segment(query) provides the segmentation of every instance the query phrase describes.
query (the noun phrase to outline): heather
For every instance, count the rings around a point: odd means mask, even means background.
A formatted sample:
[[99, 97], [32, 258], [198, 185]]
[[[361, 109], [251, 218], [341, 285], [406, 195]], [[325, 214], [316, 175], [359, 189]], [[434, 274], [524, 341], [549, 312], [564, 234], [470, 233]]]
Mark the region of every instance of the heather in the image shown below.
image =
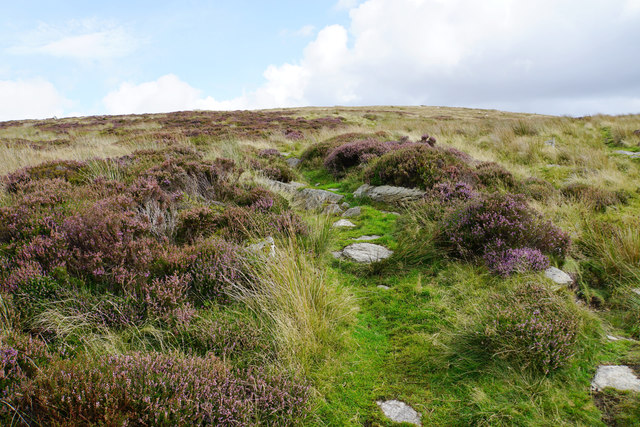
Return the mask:
[[[638, 116], [559, 117], [448, 107], [314, 107], [281, 110], [218, 112], [204, 111], [5, 122], [0, 130], [0, 425], [391, 425], [376, 401], [401, 400], [421, 414], [422, 425], [615, 425], [638, 425], [636, 392], [591, 391], [591, 382], [599, 365], [639, 366], [640, 300], [638, 289], [639, 162], [617, 149], [636, 151]], [[412, 187], [415, 199], [389, 202], [353, 193], [364, 184]], [[392, 252], [388, 258], [368, 263], [348, 257], [346, 247], [365, 243]], [[553, 266], [566, 274], [564, 283], [555, 283]], [[334, 204], [321, 199], [329, 193], [343, 196]], [[341, 218], [350, 221], [347, 227], [334, 226]], [[317, 209], [306, 210], [307, 202], [317, 202]]]
[[528, 283], [506, 295], [498, 297], [493, 306], [489, 308], [490, 314], [486, 319], [482, 336], [483, 343], [492, 357], [506, 359], [514, 366], [520, 369], [530, 369], [547, 375], [567, 364], [573, 355], [580, 327], [579, 320], [562, 299], [547, 290], [544, 285]]

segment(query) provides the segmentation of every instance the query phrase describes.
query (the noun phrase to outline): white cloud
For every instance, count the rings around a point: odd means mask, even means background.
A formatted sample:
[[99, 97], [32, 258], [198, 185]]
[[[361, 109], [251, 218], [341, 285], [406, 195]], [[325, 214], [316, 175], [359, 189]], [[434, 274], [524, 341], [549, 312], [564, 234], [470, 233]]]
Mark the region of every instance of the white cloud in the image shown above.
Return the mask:
[[69, 106], [71, 102], [62, 96], [50, 82], [42, 79], [32, 79], [30, 80], [0, 80], [0, 121], [8, 120], [31, 119], [37, 119], [46, 118], [54, 116], [63, 116], [65, 108]]
[[175, 75], [169, 74], [161, 77], [154, 81], [137, 84], [127, 83], [122, 83], [118, 89], [109, 93], [104, 97], [103, 102], [109, 114], [153, 113], [195, 109], [223, 110], [247, 108], [242, 99], [218, 102], [211, 97], [202, 97], [202, 92], [181, 80]]
[[153, 82], [123, 85], [103, 99], [110, 112], [143, 112], [188, 109], [232, 109], [286, 107], [310, 105], [367, 105], [374, 104], [467, 106], [560, 114], [574, 114], [639, 112], [640, 74], [640, 26], [635, 12], [639, 0], [594, 0], [587, 5], [577, 0], [541, 0], [534, 2], [499, 0], [372, 0], [357, 2], [342, 0], [338, 5], [349, 9], [350, 26], [331, 25], [321, 29], [307, 45], [298, 61], [268, 66], [264, 73], [265, 83], [257, 89], [230, 100], [220, 101], [208, 96], [172, 75], [164, 76]]
[[[597, 104], [617, 112], [616, 103], [632, 108], [637, 105], [630, 93], [640, 94], [640, 44], [640, 25], [634, 12], [639, 0], [592, 1], [587, 5], [577, 0], [542, 0], [535, 2], [492, 0], [368, 0], [361, 3], [342, 0], [336, 6], [349, 9], [350, 28], [334, 25], [323, 28], [307, 46], [298, 62], [269, 66], [265, 73], [266, 82], [259, 90], [242, 97], [244, 104], [253, 107], [347, 104], [384, 104], [481, 105], [525, 111], [556, 112], [559, 104], [569, 109], [564, 113], [581, 114], [598, 111]], [[601, 100], [603, 104], [581, 103], [580, 99]]]
[[139, 46], [141, 42], [127, 31], [124, 27], [92, 20], [70, 21], [62, 28], [41, 24], [37, 30], [24, 35], [20, 44], [10, 47], [8, 51], [14, 54], [41, 54], [50, 56], [83, 60], [103, 60], [124, 57], [134, 52]]

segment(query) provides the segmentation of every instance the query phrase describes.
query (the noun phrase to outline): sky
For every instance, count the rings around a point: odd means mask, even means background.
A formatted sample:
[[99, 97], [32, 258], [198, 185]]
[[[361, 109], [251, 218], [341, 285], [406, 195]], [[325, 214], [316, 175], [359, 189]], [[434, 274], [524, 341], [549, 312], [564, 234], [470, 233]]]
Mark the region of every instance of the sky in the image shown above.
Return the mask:
[[195, 109], [224, 110], [346, 105], [419, 105], [472, 107], [558, 115], [621, 114], [640, 113], [640, 0], [312, 0], [156, 1], [137, 0], [100, 2], [88, 1], [0, 1], [0, 120], [96, 115], [163, 112]]

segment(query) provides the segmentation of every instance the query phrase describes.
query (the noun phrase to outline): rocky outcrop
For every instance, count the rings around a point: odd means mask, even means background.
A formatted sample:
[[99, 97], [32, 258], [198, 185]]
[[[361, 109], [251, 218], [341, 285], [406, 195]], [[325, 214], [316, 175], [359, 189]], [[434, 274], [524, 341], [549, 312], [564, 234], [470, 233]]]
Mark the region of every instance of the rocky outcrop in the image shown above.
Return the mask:
[[300, 164], [301, 160], [298, 158], [287, 158], [285, 161], [289, 167], [294, 168], [298, 166]]
[[343, 211], [341, 207], [337, 204], [333, 203], [328, 205], [323, 209], [323, 213], [329, 215], [335, 215], [343, 213]]
[[591, 384], [592, 391], [600, 391], [607, 387], [610, 387], [619, 390], [623, 390], [640, 392], [640, 381], [631, 368], [623, 365], [601, 365], [598, 368], [595, 376]]
[[390, 400], [386, 401], [376, 401], [377, 404], [385, 415], [388, 418], [392, 421], [398, 423], [407, 423], [419, 426], [421, 426], [421, 414], [420, 414], [404, 402], [396, 400]]
[[573, 279], [569, 275], [563, 271], [555, 267], [549, 267], [544, 271], [545, 276], [557, 284], [563, 285], [567, 285], [573, 283]]
[[422, 190], [409, 188], [389, 186], [373, 186], [366, 184], [364, 184], [353, 193], [355, 197], [368, 197], [374, 201], [378, 202], [382, 202], [390, 204], [401, 204], [420, 199], [422, 197], [427, 193]]
[[615, 151], [616, 154], [620, 154], [625, 155], [631, 158], [640, 158], [640, 152], [635, 152], [623, 150], [619, 150]]
[[345, 247], [342, 251], [342, 256], [347, 259], [359, 263], [372, 263], [380, 261], [390, 257], [394, 252], [380, 245], [368, 243], [355, 243]]
[[357, 226], [349, 220], [341, 219], [337, 221], [333, 224], [334, 229], [335, 228], [343, 228], [348, 227], [346, 228], [351, 228]]
[[355, 217], [361, 215], [361, 208], [360, 206], [356, 206], [348, 209], [342, 214], [343, 217], [348, 218]]
[[304, 208], [308, 210], [318, 210], [327, 204], [337, 204], [344, 196], [325, 190], [308, 188], [305, 188], [298, 191], [294, 196], [294, 200], [301, 202]]

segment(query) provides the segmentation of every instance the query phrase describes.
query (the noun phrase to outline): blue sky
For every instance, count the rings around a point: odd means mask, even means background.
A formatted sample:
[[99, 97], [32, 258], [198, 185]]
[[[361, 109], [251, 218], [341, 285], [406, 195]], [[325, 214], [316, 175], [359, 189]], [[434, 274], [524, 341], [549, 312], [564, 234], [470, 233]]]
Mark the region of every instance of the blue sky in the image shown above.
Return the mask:
[[534, 2], [515, 0], [410, 0], [218, 1], [159, 1], [98, 2], [76, 1], [35, 1], [3, 2], [0, 18], [0, 120], [77, 115], [152, 112], [192, 109], [237, 109], [319, 105], [442, 105], [477, 107], [557, 114], [640, 113], [640, 0], [541, 0]]

